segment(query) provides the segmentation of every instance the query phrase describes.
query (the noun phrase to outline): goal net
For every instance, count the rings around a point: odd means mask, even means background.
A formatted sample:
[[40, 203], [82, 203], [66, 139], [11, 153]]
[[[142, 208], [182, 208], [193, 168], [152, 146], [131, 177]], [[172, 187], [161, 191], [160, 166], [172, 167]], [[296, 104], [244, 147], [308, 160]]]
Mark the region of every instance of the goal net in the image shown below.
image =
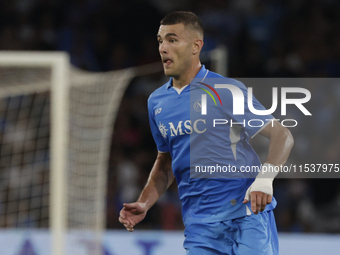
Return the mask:
[[[100, 245], [102, 232], [105, 228], [105, 203], [108, 163], [114, 122], [121, 99], [130, 81], [137, 76], [151, 74], [163, 70], [160, 64], [103, 73], [93, 73], [80, 70], [70, 66], [68, 54], [61, 53], [20, 52], [0, 52], [0, 229], [47, 229], [51, 232], [50, 246], [52, 255], [75, 254], [74, 250], [70, 249], [72, 245], [66, 236], [73, 231], [79, 231], [90, 243], [91, 255], [103, 254]], [[206, 60], [212, 60], [211, 67], [225, 65], [225, 58], [221, 58], [222, 53], [214, 51], [203, 56]], [[78, 250], [77, 254], [89, 254]], [[15, 254], [22, 254], [18, 249]]]

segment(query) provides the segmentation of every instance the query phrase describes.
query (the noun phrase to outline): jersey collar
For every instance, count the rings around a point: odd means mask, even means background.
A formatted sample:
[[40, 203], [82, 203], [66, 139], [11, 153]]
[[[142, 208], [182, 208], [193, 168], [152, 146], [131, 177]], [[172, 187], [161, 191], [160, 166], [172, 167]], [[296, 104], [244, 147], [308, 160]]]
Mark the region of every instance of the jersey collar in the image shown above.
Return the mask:
[[[195, 77], [195, 79], [198, 78], [202, 78], [202, 80], [201, 83], [205, 77], [206, 77], [209, 70], [204, 67], [206, 66], [202, 64], [201, 68]], [[172, 82], [173, 78], [171, 77], [168, 82], [166, 88], [168, 89], [172, 87]]]

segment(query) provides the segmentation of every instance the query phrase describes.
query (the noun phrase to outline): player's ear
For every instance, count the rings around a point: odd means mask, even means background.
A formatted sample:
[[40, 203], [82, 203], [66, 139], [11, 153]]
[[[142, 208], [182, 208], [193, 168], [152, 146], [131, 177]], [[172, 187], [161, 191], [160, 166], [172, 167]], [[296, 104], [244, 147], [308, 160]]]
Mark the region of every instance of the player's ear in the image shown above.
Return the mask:
[[204, 44], [203, 40], [201, 39], [196, 39], [194, 40], [193, 49], [193, 55], [195, 55], [199, 53], [201, 52], [199, 51], [201, 51]]

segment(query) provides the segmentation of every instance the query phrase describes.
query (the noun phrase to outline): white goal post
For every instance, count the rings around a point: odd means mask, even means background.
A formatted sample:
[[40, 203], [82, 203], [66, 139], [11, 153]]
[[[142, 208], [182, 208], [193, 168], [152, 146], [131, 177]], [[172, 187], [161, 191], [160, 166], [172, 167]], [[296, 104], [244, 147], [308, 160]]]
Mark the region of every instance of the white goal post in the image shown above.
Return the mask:
[[69, 73], [70, 64], [68, 55], [64, 53], [20, 52], [1, 52], [0, 57], [0, 65], [8, 67], [50, 67], [52, 72], [51, 75], [51, 111], [51, 155], [51, 178], [53, 181], [50, 186], [50, 192], [51, 196], [50, 201], [50, 224], [52, 232], [52, 254], [63, 254], [64, 233], [67, 228], [67, 212], [66, 208], [67, 200], [67, 181], [65, 172], [66, 166], [66, 156], [68, 152], [68, 95]]
[[[90, 232], [92, 245], [91, 254], [101, 255], [101, 234], [105, 229], [105, 204], [107, 171], [113, 127], [121, 100], [130, 81], [137, 76], [145, 76], [162, 71], [162, 65], [158, 63], [116, 71], [101, 73], [83, 71], [71, 66], [69, 54], [62, 52], [40, 52], [0, 51], [0, 229], [47, 228], [51, 235], [50, 255], [80, 254], [69, 248], [70, 244], [66, 237], [70, 231], [79, 230], [84, 234]], [[221, 46], [214, 50], [202, 53], [202, 61], [211, 61], [210, 69], [227, 76], [227, 49]], [[49, 140], [47, 145], [45, 139]]]

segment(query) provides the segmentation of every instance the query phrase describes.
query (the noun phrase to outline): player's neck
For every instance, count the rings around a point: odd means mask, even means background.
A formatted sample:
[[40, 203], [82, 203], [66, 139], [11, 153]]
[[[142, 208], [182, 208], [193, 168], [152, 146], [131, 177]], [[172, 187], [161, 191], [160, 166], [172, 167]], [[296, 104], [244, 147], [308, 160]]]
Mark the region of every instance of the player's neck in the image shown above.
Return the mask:
[[177, 77], [173, 77], [173, 82], [172, 86], [177, 88], [180, 89], [184, 86], [188, 85], [191, 81], [197, 74], [198, 73], [202, 66], [200, 62], [198, 62], [198, 63], [194, 65], [184, 73]]

